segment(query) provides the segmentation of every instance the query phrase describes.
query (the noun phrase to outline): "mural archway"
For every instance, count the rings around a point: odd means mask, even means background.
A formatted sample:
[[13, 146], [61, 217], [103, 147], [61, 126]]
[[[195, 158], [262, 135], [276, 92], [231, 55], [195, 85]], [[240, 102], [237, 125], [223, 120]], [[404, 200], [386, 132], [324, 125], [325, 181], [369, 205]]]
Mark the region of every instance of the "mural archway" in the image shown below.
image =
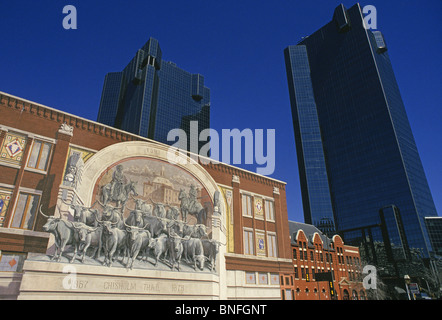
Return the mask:
[[177, 154], [173, 164], [169, 163], [168, 154], [169, 150], [169, 146], [152, 143], [135, 141], [137, 142], [125, 142], [112, 145], [101, 150], [97, 153], [85, 164], [81, 177], [81, 182], [77, 187], [77, 194], [84, 205], [91, 205], [95, 196], [94, 190], [96, 186], [97, 181], [111, 168], [118, 164], [137, 159], [141, 160], [145, 159], [146, 161], [153, 160], [161, 161], [164, 165], [164, 174], [169, 175], [167, 169], [179, 168], [191, 175], [207, 192], [213, 204], [213, 196], [218, 189], [217, 184], [204, 168], [192, 159], [182, 154]]
[[[91, 157], [82, 168], [75, 190], [77, 204], [93, 213], [88, 221], [76, 215], [81, 211], [74, 208], [73, 220], [83, 222], [86, 226], [80, 225], [76, 226], [92, 231], [99, 224], [102, 228], [101, 243], [96, 244], [98, 255], [94, 255], [94, 261], [86, 259], [86, 262], [114, 266], [115, 257], [124, 256], [121, 265], [132, 268], [134, 261], [135, 268], [152, 268], [151, 263], [156, 267], [159, 263], [162, 270], [175, 269], [175, 261], [181, 262], [181, 254], [187, 263], [184, 267], [185, 271], [197, 270], [197, 264], [201, 271], [217, 272], [219, 264], [219, 248], [221, 244], [225, 245], [225, 235], [220, 231], [225, 223], [222, 215], [214, 211], [214, 194], [219, 193], [217, 184], [204, 168], [192, 159], [179, 152], [172, 159], [169, 146], [143, 142], [124, 142], [104, 148]], [[115, 232], [126, 233], [121, 236], [129, 240], [129, 232], [143, 233], [136, 239], [146, 238], [146, 242], [140, 245], [145, 251], [145, 258], [150, 264], [141, 264], [135, 260], [143, 257], [142, 251], [131, 254], [118, 252], [120, 244], [114, 249], [109, 248], [107, 232], [111, 232], [110, 228], [119, 229]], [[122, 246], [127, 251], [133, 249], [133, 244], [128, 245], [124, 239]], [[175, 242], [180, 253], [175, 254], [171, 249]], [[216, 247], [212, 256], [209, 247]], [[213, 219], [220, 221], [212, 227]], [[70, 262], [76, 262], [75, 253]], [[100, 256], [100, 252], [104, 252], [104, 256]]]

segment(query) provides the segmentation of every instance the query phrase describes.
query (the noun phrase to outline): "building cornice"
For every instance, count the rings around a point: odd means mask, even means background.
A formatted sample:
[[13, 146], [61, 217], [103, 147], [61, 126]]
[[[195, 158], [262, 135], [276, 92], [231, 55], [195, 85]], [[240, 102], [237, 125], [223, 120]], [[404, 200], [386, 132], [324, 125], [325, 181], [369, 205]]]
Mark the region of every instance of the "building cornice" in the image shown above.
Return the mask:
[[[0, 104], [12, 108], [46, 119], [56, 121], [61, 125], [65, 123], [69, 126], [80, 129], [89, 131], [96, 134], [122, 141], [144, 141], [162, 145], [164, 144], [154, 140], [134, 134], [100, 123], [90, 120], [50, 107], [25, 99], [0, 91]], [[265, 176], [221, 162], [202, 156], [198, 155], [199, 159], [203, 159], [206, 164], [201, 163], [203, 167], [208, 167], [221, 172], [226, 172], [239, 177], [265, 184], [278, 187], [284, 191], [286, 182]], [[190, 157], [193, 154], [186, 151]]]

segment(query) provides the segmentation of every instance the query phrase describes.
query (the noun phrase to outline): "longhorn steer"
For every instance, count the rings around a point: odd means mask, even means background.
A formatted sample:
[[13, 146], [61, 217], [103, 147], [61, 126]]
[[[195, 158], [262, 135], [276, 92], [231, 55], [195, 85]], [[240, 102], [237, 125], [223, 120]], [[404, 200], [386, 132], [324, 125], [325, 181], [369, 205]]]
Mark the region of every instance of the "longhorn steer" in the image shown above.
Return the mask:
[[69, 206], [72, 210], [73, 208], [74, 214], [73, 216], [75, 221], [81, 222], [89, 226], [96, 226], [97, 224], [95, 219], [95, 215], [97, 215], [99, 210], [91, 208], [96, 204], [94, 203], [91, 207], [87, 207], [77, 204], [70, 204], [63, 200], [62, 201]]
[[102, 240], [101, 242], [102, 234], [102, 227], [100, 226], [94, 228], [87, 225], [81, 222], [74, 222], [73, 225], [75, 233], [74, 234], [75, 245], [74, 254], [70, 261], [72, 263], [75, 259], [79, 248], [82, 253], [81, 262], [84, 263], [86, 253], [88, 248], [92, 245], [95, 249], [95, 250], [92, 256], [94, 257], [98, 257], [101, 251], [102, 247]]
[[166, 205], [169, 207], [166, 212], [166, 217], [167, 219], [178, 220], [178, 219], [180, 215], [180, 209], [178, 207], [174, 206]]
[[165, 257], [166, 254], [168, 250], [168, 239], [167, 235], [164, 234], [157, 238], [151, 240], [148, 247], [154, 250], [155, 261], [154, 265], [156, 266], [161, 256]]
[[173, 270], [175, 266], [176, 263], [177, 265], [177, 270], [180, 271], [180, 263], [182, 255], [184, 249], [183, 247], [182, 238], [176, 235], [170, 235], [168, 240], [169, 244], [169, 261], [171, 265], [171, 269]]
[[119, 211], [120, 208], [114, 207], [110, 205], [105, 205], [104, 207], [103, 205], [102, 219], [105, 221], [109, 221], [115, 224], [117, 228], [122, 229], [124, 229], [124, 221], [122, 217], [122, 212]]
[[142, 227], [144, 225], [143, 216], [143, 212], [139, 210], [136, 209], [136, 210], [131, 211], [128, 218], [126, 220], [124, 224], [130, 226]]
[[114, 226], [118, 223], [113, 223], [109, 221], [103, 221], [99, 223], [101, 223], [103, 227], [102, 240], [105, 257], [104, 258], [103, 265], [107, 265], [107, 266], [111, 267], [114, 259], [114, 254], [117, 253], [123, 254], [123, 261], [127, 251], [126, 243], [127, 245], [126, 238], [127, 234], [126, 230], [122, 230]]
[[183, 237], [185, 223], [181, 221], [173, 220], [169, 220], [167, 223], [167, 228], [168, 232], [166, 232], [170, 235], [173, 234]]
[[216, 260], [219, 250], [220, 243], [218, 241], [211, 239], [203, 239], [202, 242], [203, 247], [204, 251], [204, 255], [211, 265], [211, 271], [216, 271]]
[[[183, 247], [185, 255], [185, 257], [188, 263], [193, 263], [194, 270], [196, 270], [197, 266], [198, 263], [200, 270], [203, 270], [205, 261], [204, 251], [201, 239], [195, 238], [190, 238], [190, 239], [183, 241]], [[189, 258], [190, 258], [190, 262], [189, 262]]]
[[185, 224], [183, 228], [183, 237], [189, 236], [193, 238], [200, 238], [200, 239], [205, 236], [208, 236], [206, 230], [206, 226], [202, 224], [190, 225]]
[[96, 224], [95, 217], [98, 213], [97, 209], [86, 208], [82, 208], [77, 214], [74, 214], [74, 221], [82, 222], [83, 223], [89, 226], [97, 226]]
[[153, 203], [154, 205], [152, 215], [155, 216], [162, 218], [165, 218], [166, 216], [166, 212], [165, 205], [161, 203], [157, 203], [150, 199]]
[[155, 238], [159, 237], [162, 233], [167, 233], [167, 221], [164, 219], [153, 216], [144, 216], [143, 219], [143, 223], [148, 226], [147, 228], [150, 232], [152, 237]]
[[144, 201], [140, 199], [135, 199], [134, 197], [135, 203], [135, 209], [138, 210], [142, 211], [145, 214], [151, 216], [152, 214], [153, 208], [152, 204], [148, 204]]
[[144, 254], [143, 260], [147, 260], [147, 256], [149, 247], [148, 248], [151, 238], [150, 231], [138, 227], [126, 225], [127, 237], [127, 244], [128, 246], [127, 251], [128, 259], [126, 267], [132, 269], [134, 261], [137, 257], [140, 252]]
[[41, 205], [39, 210], [42, 215], [47, 218], [47, 223], [43, 226], [43, 230], [50, 233], [54, 235], [55, 239], [55, 243], [56, 249], [54, 254], [51, 259], [52, 260], [60, 261], [62, 253], [64, 252], [66, 245], [70, 245], [74, 243], [74, 230], [72, 222], [70, 221], [45, 215], [41, 210]]

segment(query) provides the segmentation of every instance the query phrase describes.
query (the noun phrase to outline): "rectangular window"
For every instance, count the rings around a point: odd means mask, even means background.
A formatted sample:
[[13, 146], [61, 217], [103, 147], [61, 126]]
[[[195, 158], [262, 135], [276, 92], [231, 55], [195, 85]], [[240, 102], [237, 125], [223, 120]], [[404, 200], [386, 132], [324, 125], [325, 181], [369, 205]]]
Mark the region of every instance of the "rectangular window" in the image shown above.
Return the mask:
[[6, 215], [10, 202], [13, 191], [12, 189], [4, 188], [0, 188], [0, 227], [4, 227], [4, 222]]
[[254, 244], [253, 231], [245, 230], [244, 231], [244, 254], [250, 255], [254, 255]]
[[242, 214], [245, 216], [252, 216], [252, 197], [249, 195], [242, 195]]
[[266, 220], [274, 221], [275, 220], [274, 211], [274, 205], [273, 201], [265, 200], [265, 204]]
[[258, 274], [259, 280], [259, 284], [262, 284], [267, 285], [268, 283], [268, 274], [266, 273], [260, 273]]
[[23, 229], [32, 230], [34, 225], [36, 213], [37, 213], [37, 209], [40, 198], [40, 196], [26, 193], [20, 193], [18, 199], [11, 225], [12, 228], [16, 228]]
[[270, 283], [273, 285], [278, 285], [280, 284], [279, 279], [279, 278], [278, 274], [270, 274]]
[[36, 140], [35, 140], [33, 144], [27, 167], [37, 169], [39, 170], [46, 171], [49, 157], [51, 149], [51, 144], [42, 141]]
[[1, 252], [0, 255], [0, 272], [4, 271], [7, 272], [21, 272], [23, 267], [24, 262], [26, 258], [26, 254]]
[[271, 257], [277, 257], [277, 250], [276, 235], [274, 234], [267, 234], [268, 253], [268, 256]]
[[292, 300], [292, 298], [291, 289], [285, 289], [285, 300]]
[[246, 283], [249, 284], [256, 284], [256, 277], [255, 272], [246, 272]]

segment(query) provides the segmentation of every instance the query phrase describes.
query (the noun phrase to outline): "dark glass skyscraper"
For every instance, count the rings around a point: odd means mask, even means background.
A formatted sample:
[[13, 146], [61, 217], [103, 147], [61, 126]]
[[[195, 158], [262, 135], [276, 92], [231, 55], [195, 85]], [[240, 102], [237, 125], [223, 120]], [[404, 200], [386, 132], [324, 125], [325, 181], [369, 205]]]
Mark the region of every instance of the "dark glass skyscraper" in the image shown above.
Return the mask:
[[185, 130], [190, 140], [189, 127], [190, 121], [198, 121], [198, 132], [210, 127], [210, 89], [204, 86], [204, 77], [199, 74], [192, 74], [177, 67], [175, 63], [162, 60], [162, 53], [157, 39], [150, 38], [148, 42], [139, 50], [122, 72], [116, 72], [108, 73], [105, 78], [97, 121], [117, 128], [168, 144], [174, 143], [174, 141], [167, 141], [167, 134], [171, 129], [180, 128]]
[[[336, 8], [332, 20], [320, 29], [284, 51], [295, 135], [305, 220], [321, 228], [321, 222], [333, 223], [337, 231], [344, 231], [344, 240], [348, 242], [363, 237], [362, 228], [380, 223], [381, 209], [392, 245], [408, 244], [410, 248], [421, 248], [425, 256], [432, 250], [425, 224], [424, 216], [437, 216], [436, 210], [417, 149], [388, 54], [388, 49], [382, 34], [378, 31], [367, 30], [364, 26], [361, 7], [357, 4], [347, 10], [342, 4]], [[381, 232], [379, 228], [372, 237], [381, 239]], [[400, 224], [395, 217], [400, 217]]]

